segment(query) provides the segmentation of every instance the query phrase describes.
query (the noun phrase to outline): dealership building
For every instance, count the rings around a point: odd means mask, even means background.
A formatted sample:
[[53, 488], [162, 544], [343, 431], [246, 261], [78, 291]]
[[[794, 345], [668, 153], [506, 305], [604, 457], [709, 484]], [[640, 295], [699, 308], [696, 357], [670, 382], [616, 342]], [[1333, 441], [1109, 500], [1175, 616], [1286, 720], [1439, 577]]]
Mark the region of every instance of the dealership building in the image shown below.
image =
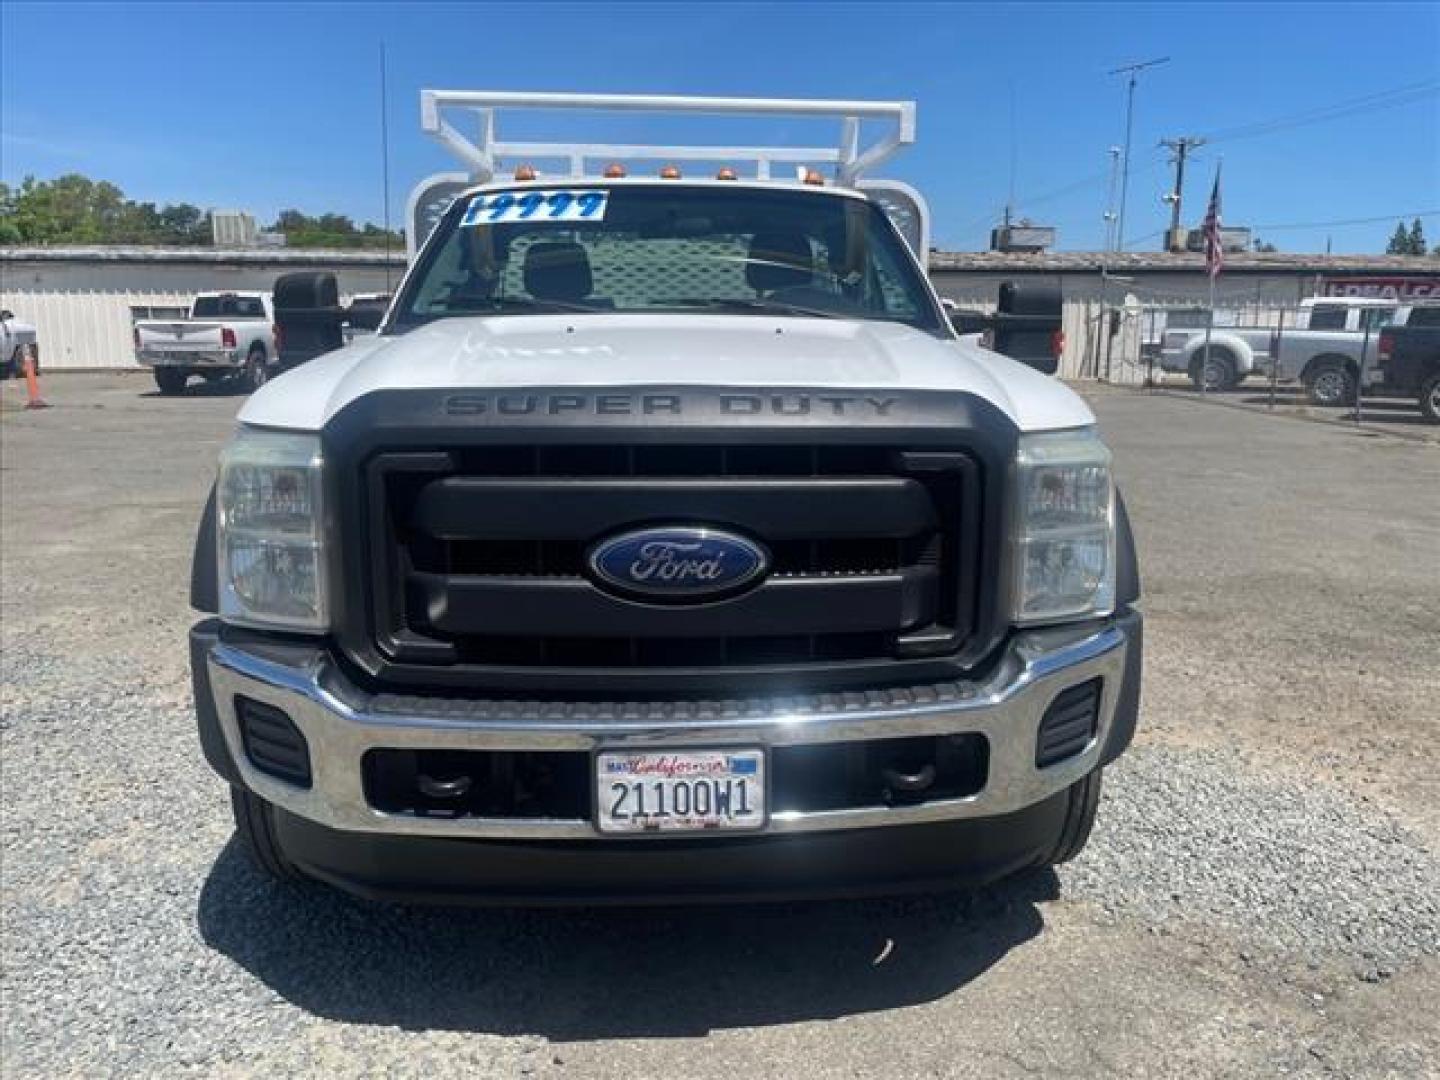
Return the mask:
[[[406, 269], [403, 252], [253, 249], [92, 247], [0, 247], [0, 306], [37, 327], [45, 371], [133, 368], [131, 324], [139, 318], [182, 318], [195, 293], [220, 290], [270, 290], [277, 276], [292, 271], [330, 271], [337, 275], [342, 296], [392, 291]], [[1206, 306], [1209, 290], [1201, 255], [1189, 253], [931, 252], [930, 271], [939, 293], [966, 308], [992, 308], [1001, 282], [1058, 285], [1065, 300], [1066, 349], [1061, 373], [1074, 377], [1105, 376], [1121, 382], [1139, 379], [1141, 346], [1163, 328], [1166, 312]], [[1231, 253], [1216, 286], [1216, 322], [1272, 324], [1306, 297], [1335, 294], [1440, 299], [1440, 259], [1432, 257]], [[1099, 348], [1104, 311], [1116, 311], [1117, 334], [1108, 352]]]

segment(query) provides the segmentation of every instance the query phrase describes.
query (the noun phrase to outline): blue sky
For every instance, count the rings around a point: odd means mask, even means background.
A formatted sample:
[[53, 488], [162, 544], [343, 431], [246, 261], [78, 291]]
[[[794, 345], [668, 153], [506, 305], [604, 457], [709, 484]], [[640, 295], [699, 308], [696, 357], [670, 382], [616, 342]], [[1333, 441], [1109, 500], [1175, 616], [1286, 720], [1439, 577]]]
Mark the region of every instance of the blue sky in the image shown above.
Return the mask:
[[[251, 209], [268, 222], [283, 206], [381, 219], [378, 47], [388, 50], [393, 215], [398, 223], [410, 185], [454, 163], [418, 129], [418, 91], [423, 87], [905, 98], [918, 100], [918, 143], [884, 171], [922, 187], [933, 206], [935, 242], [946, 249], [980, 248], [1009, 190], [1013, 99], [1017, 213], [1059, 228], [1062, 248], [1095, 249], [1102, 240], [1108, 147], [1123, 139], [1124, 83], [1106, 71], [1131, 60], [1170, 55], [1170, 64], [1140, 76], [1126, 236], [1139, 249], [1155, 248], [1169, 213], [1160, 199], [1172, 175], [1155, 143], [1164, 136], [1216, 133], [1420, 83], [1440, 88], [1440, 4], [911, 5], [868, 3], [572, 5], [6, 4], [0, 5], [5, 62], [0, 77], [0, 175], [6, 182], [73, 171], [114, 181], [132, 198]], [[1201, 217], [1216, 159], [1223, 155], [1226, 223], [1247, 224], [1287, 251], [1379, 251], [1400, 214], [1440, 210], [1440, 93], [1422, 88], [1415, 100], [1314, 124], [1279, 126], [1255, 137], [1222, 139], [1198, 152], [1186, 181], [1186, 219]], [[820, 137], [805, 125], [727, 120], [699, 130], [632, 116], [575, 123], [534, 115], [505, 133], [720, 142]], [[1430, 240], [1440, 242], [1440, 213], [1425, 219]], [[1373, 217], [1380, 222], [1289, 227]]]

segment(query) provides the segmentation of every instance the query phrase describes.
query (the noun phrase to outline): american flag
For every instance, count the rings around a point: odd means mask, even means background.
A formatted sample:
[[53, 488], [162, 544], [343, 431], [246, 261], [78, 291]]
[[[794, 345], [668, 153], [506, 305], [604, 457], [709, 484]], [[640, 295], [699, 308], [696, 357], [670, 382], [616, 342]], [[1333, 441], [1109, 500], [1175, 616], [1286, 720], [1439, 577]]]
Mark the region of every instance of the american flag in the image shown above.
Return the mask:
[[1219, 274], [1223, 265], [1223, 247], [1221, 237], [1221, 205], [1220, 172], [1218, 165], [1213, 187], [1203, 227], [1204, 249], [1207, 272], [1212, 279]]

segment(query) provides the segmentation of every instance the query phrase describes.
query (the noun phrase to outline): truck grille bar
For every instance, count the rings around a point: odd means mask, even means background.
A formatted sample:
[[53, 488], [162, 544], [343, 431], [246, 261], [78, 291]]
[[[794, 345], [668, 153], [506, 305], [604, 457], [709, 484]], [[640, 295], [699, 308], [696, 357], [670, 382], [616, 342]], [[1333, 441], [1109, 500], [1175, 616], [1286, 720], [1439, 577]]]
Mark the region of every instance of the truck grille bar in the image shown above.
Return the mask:
[[[435, 452], [384, 451], [370, 458], [363, 471], [372, 539], [372, 614], [378, 649], [395, 662], [501, 668], [743, 668], [953, 655], [973, 626], [980, 531], [978, 469], [965, 453], [878, 446], [781, 444], [761, 446], [639, 445], [483, 446]], [[586, 551], [594, 542], [620, 531], [659, 524], [715, 526], [744, 533], [763, 544], [773, 556], [769, 575], [759, 586], [724, 601], [684, 605], [643, 603], [614, 596], [586, 575]]]

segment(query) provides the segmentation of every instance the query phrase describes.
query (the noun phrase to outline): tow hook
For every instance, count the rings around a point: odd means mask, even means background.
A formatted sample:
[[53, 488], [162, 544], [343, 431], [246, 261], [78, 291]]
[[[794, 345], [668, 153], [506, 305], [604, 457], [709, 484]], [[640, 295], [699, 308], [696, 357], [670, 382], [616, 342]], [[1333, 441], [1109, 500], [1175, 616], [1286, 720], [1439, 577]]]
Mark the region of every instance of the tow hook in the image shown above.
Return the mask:
[[469, 792], [472, 785], [472, 778], [467, 775], [441, 779], [420, 773], [417, 777], [417, 787], [425, 797], [437, 800], [452, 800], [462, 798]]
[[887, 766], [882, 769], [882, 774], [888, 793], [896, 793], [912, 795], [925, 791], [932, 785], [935, 779], [936, 771], [933, 764], [927, 763], [912, 772], [904, 772], [895, 767]]

